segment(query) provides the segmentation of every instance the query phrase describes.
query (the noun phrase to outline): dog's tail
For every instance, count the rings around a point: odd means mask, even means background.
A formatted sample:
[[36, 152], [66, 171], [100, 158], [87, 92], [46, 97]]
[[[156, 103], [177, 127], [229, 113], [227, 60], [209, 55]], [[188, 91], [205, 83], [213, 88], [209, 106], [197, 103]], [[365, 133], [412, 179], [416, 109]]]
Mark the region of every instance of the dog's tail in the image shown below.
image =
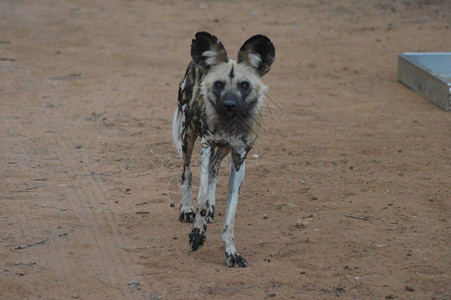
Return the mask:
[[182, 152], [182, 128], [184, 120], [184, 115], [182, 111], [181, 112], [178, 106], [177, 107], [174, 113], [172, 124], [172, 136], [174, 144], [179, 155], [181, 156]]

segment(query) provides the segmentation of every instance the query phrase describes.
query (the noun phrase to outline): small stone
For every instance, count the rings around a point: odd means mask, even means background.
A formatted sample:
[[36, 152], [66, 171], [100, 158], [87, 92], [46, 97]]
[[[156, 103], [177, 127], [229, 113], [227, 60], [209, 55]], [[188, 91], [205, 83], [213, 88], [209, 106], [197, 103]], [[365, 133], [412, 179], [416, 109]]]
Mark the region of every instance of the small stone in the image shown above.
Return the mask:
[[299, 229], [304, 228], [307, 226], [308, 222], [300, 222], [300, 219], [299, 221], [293, 224], [293, 226]]
[[126, 188], [125, 191], [126, 194], [130, 194], [131, 190], [130, 188]]
[[406, 284], [405, 289], [405, 290], [410, 292], [414, 292], [415, 290], [413, 286], [409, 284]]
[[173, 202], [171, 202], [170, 205], [170, 207], [175, 207], [175, 203]]
[[128, 286], [133, 287], [135, 287], [139, 285], [139, 282], [135, 280], [131, 280], [128, 284]]
[[268, 218], [267, 214], [264, 214], [263, 217], [263, 219], [268, 219]]

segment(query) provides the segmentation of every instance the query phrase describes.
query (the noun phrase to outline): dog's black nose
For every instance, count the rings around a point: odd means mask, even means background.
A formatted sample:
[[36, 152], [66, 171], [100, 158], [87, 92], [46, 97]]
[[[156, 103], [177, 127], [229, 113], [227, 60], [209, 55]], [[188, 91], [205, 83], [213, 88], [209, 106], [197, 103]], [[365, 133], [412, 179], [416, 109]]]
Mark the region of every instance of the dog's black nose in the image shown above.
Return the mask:
[[236, 106], [236, 101], [229, 99], [228, 99], [223, 102], [224, 109], [225, 108], [230, 111], [234, 109]]

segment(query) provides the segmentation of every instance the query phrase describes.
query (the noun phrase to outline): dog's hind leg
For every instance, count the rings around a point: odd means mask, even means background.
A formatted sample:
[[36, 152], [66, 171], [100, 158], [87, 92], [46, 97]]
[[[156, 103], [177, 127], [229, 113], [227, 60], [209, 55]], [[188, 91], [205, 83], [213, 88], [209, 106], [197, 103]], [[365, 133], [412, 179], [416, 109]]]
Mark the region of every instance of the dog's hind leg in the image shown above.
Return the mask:
[[219, 170], [221, 162], [223, 159], [230, 151], [228, 147], [220, 147], [218, 146], [212, 149], [210, 157], [208, 185], [208, 194], [209, 208], [207, 216], [207, 221], [209, 224], [213, 220], [215, 212], [215, 203], [216, 199], [215, 196]]
[[179, 221], [183, 222], [187, 222], [189, 223], [194, 221], [195, 215], [193, 206], [192, 193], [192, 175], [189, 164], [188, 165], [184, 165], [183, 169], [181, 186], [182, 194], [181, 206], [180, 210]]
[[182, 222], [193, 222], [195, 217], [192, 195], [192, 174], [190, 168], [190, 163], [195, 142], [197, 137], [189, 127], [184, 127], [184, 113], [177, 108], [174, 115], [172, 130], [174, 142], [181, 157], [183, 165], [183, 170], [181, 184], [182, 198], [179, 219]]
[[224, 244], [225, 250], [225, 262], [227, 266], [232, 267], [246, 267], [248, 266], [247, 262], [237, 251], [235, 247], [234, 230], [234, 223], [238, 202], [240, 188], [244, 178], [245, 172], [245, 164], [244, 160], [239, 164], [235, 165], [231, 159], [231, 170], [229, 178], [228, 197], [228, 205], [227, 209], [225, 222], [222, 231], [222, 239]]
[[183, 167], [182, 180], [181, 184], [182, 196], [180, 212], [179, 219], [182, 222], [193, 222], [195, 218], [192, 195], [192, 174], [190, 168], [190, 163], [193, 150], [196, 138], [197, 137], [193, 134], [189, 135], [185, 135], [185, 140], [183, 146], [182, 155]]

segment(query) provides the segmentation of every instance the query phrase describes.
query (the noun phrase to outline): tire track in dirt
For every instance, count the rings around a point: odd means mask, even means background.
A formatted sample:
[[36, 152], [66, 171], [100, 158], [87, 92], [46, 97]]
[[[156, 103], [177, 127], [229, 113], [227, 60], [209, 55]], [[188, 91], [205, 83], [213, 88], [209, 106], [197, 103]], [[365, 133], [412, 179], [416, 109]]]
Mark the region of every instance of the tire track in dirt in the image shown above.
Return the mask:
[[[42, 187], [38, 185], [36, 189], [32, 188], [31, 192], [20, 193], [23, 189], [32, 184], [35, 178], [42, 178], [41, 169], [33, 167], [33, 161], [40, 161], [33, 151], [35, 146], [34, 141], [42, 132], [43, 124], [36, 123], [32, 120], [25, 122], [17, 117], [12, 119], [12, 115], [20, 114], [20, 110], [32, 109], [35, 105], [31, 100], [37, 92], [37, 86], [32, 77], [28, 68], [15, 61], [14, 65], [5, 68], [7, 73], [5, 89], [1, 89], [4, 96], [14, 98], [22, 105], [8, 106], [8, 110], [2, 110], [2, 120], [13, 119], [4, 123], [5, 127], [1, 126], [9, 133], [4, 138], [8, 140], [7, 147], [9, 153], [14, 153], [14, 166], [13, 175], [19, 177], [19, 174], [27, 174], [28, 177], [16, 183], [10, 178], [5, 178], [12, 185], [15, 189], [7, 191], [8, 198], [19, 203], [18, 208], [12, 203], [13, 214], [8, 215], [8, 224], [4, 228], [8, 226], [11, 234], [14, 238], [17, 245], [12, 247], [12, 252], [7, 258], [15, 259], [14, 267], [19, 270], [25, 266], [35, 266], [27, 269], [24, 274], [31, 272], [39, 277], [40, 268], [48, 268], [52, 262], [45, 258], [50, 258], [54, 261], [64, 261], [66, 249], [57, 247], [48, 246], [55, 237], [48, 234], [53, 231], [49, 223], [34, 229], [31, 219], [46, 218], [47, 213], [41, 209], [42, 204], [36, 203], [34, 209], [24, 209], [27, 213], [23, 213], [21, 207], [22, 202], [26, 208], [27, 204], [39, 199], [39, 194]], [[58, 273], [63, 275], [58, 277], [62, 279], [66, 287], [70, 287], [73, 276], [71, 270], [64, 264], [60, 264]], [[21, 284], [25, 286], [24, 290], [28, 290], [30, 294], [38, 297], [41, 293], [40, 288], [30, 280], [20, 280]], [[37, 238], [36, 233], [40, 238], [44, 237], [42, 245], [46, 244], [45, 248], [33, 248]], [[6, 55], [12, 56], [12, 52], [5, 49]], [[15, 133], [17, 132], [28, 132], [27, 136]], [[46, 251], [47, 256], [39, 255], [41, 251]], [[26, 87], [20, 82], [27, 81]], [[14, 190], [20, 191], [18, 196]], [[14, 229], [9, 224], [14, 224]]]
[[[12, 209], [17, 212], [10, 215], [14, 220], [8, 224], [14, 223], [15, 228], [9, 227], [15, 239], [15, 245], [10, 249], [14, 252], [13, 256], [20, 262], [16, 264], [20, 270], [20, 265], [35, 265], [34, 270], [23, 271], [27, 274], [30, 272], [39, 274], [43, 268], [52, 271], [55, 269], [54, 262], [63, 262], [66, 256], [69, 251], [64, 247], [53, 247], [54, 242], [58, 243], [58, 239], [55, 227], [51, 220], [52, 214], [47, 211], [44, 198], [47, 199], [46, 186], [38, 186], [30, 192], [26, 193], [20, 193], [21, 190], [27, 190], [34, 178], [41, 178], [42, 174], [39, 170], [31, 166], [32, 162], [26, 157], [33, 157], [33, 154], [29, 152], [32, 147], [22, 147], [22, 153], [15, 155], [22, 157], [21, 161], [15, 164], [17, 173], [21, 173], [28, 174], [29, 177], [13, 184], [14, 190], [10, 190], [9, 198], [16, 202]], [[62, 280], [64, 285], [69, 289], [73, 276], [72, 272], [66, 264], [62, 263], [57, 265], [57, 275], [58, 280]], [[29, 280], [23, 281], [32, 295], [38, 296], [43, 291]], [[35, 227], [36, 220], [42, 220], [39, 227]], [[19, 196], [13, 195], [15, 189], [18, 191]], [[35, 245], [37, 241], [43, 241], [39, 245]], [[32, 131], [31, 136], [37, 133]], [[34, 131], [31, 128], [26, 130]], [[47, 252], [43, 256], [42, 252]], [[56, 277], [56, 273], [51, 275]], [[21, 126], [16, 124], [17, 128]], [[23, 142], [25, 138], [21, 138]]]
[[[123, 233], [119, 229], [112, 213], [108, 211], [110, 208], [107, 199], [105, 195], [106, 189], [102, 187], [100, 183], [96, 182], [91, 177], [80, 177], [75, 180], [82, 186], [82, 190], [73, 189], [72, 197], [77, 201], [84, 210], [83, 215], [90, 216], [86, 218], [91, 226], [90, 230], [92, 238], [98, 242], [101, 249], [105, 250], [109, 248], [111, 244], [120, 246], [125, 243], [121, 237]], [[120, 274], [122, 270], [121, 266], [128, 265], [131, 263], [127, 256], [120, 256], [111, 251], [111, 255], [107, 255], [114, 258], [114, 264], [111, 265], [111, 270], [108, 270], [108, 264], [104, 263], [105, 271], [113, 271], [108, 274]], [[71, 144], [74, 144], [74, 140], [69, 137], [64, 138], [62, 136], [60, 140], [64, 145], [64, 149], [61, 154], [66, 155], [64, 159], [64, 163], [73, 168], [73, 161], [67, 153], [70, 153]], [[102, 239], [101, 228], [105, 228], [110, 235], [108, 236], [113, 242], [109, 242], [105, 239]], [[88, 174], [92, 171], [83, 165], [83, 173]], [[97, 210], [100, 203], [106, 203], [102, 206], [107, 208]], [[88, 155], [83, 155], [83, 161], [89, 161]], [[95, 209], [86, 209], [89, 207], [97, 208]]]
[[[132, 266], [137, 266], [124, 250], [126, 243], [123, 230], [117, 225], [116, 216], [111, 212], [107, 199], [111, 198], [106, 187], [101, 183], [96, 181], [90, 176], [74, 176], [78, 171], [82, 174], [90, 174], [91, 170], [84, 164], [80, 164], [79, 160], [90, 161], [89, 154], [74, 151], [75, 141], [68, 130], [62, 129], [70, 112], [66, 112], [62, 115], [55, 114], [50, 118], [37, 111], [28, 123], [23, 124], [19, 120], [13, 123], [11, 128], [19, 132], [27, 132], [27, 137], [16, 138], [11, 150], [18, 157], [23, 157], [17, 165], [17, 172], [27, 174], [28, 178], [22, 183], [17, 183], [18, 189], [22, 188], [35, 178], [40, 178], [47, 170], [33, 168], [32, 161], [47, 160], [46, 155], [38, 155], [33, 152], [33, 138], [42, 139], [49, 145], [53, 142], [49, 139], [54, 139], [56, 154], [59, 159], [56, 163], [61, 165], [51, 168], [57, 170], [56, 178], [60, 177], [75, 178], [66, 186], [61, 186], [65, 201], [65, 210], [80, 218], [75, 230], [81, 230], [81, 235], [76, 237], [69, 237], [69, 243], [56, 241], [57, 237], [53, 236], [54, 230], [50, 217], [56, 216], [42, 209], [30, 209], [28, 214], [15, 214], [13, 222], [18, 224], [20, 235], [17, 239], [29, 242], [36, 233], [46, 238], [45, 255], [41, 255], [42, 249], [33, 248], [21, 250], [21, 261], [28, 262], [33, 261], [51, 271], [57, 283], [65, 286], [67, 291], [75, 295], [78, 291], [71, 291], [71, 281], [75, 279], [73, 272], [78, 272], [67, 261], [73, 245], [86, 242], [90, 245], [86, 260], [80, 263], [85, 265], [76, 267], [86, 268], [86, 274], [93, 274], [100, 281], [116, 289], [120, 297], [125, 297], [131, 293], [126, 283], [135, 278], [129, 277], [143, 272], [133, 270]], [[30, 111], [41, 105], [40, 89], [43, 85], [40, 81], [32, 77], [28, 68], [17, 64], [13, 72], [25, 79], [30, 83], [26, 88], [17, 87], [7, 94], [18, 94], [26, 109]], [[47, 194], [39, 191], [26, 194], [21, 200], [35, 202], [36, 207], [42, 208]], [[30, 281], [24, 280], [30, 293], [37, 296], [43, 293], [50, 295], [52, 291], [46, 290], [46, 285], [38, 287]], [[51, 138], [47, 136], [42, 137], [42, 129], [47, 127], [58, 128], [55, 135]], [[41, 225], [37, 228], [33, 228], [29, 220], [42, 219]], [[95, 138], [84, 141], [91, 144], [96, 144]], [[55, 196], [52, 192], [48, 190], [50, 197]], [[110, 297], [116, 295], [109, 290]], [[50, 180], [49, 185], [56, 184]], [[29, 144], [24, 148], [23, 143]], [[67, 170], [67, 174], [62, 173]]]
[[[100, 280], [115, 287], [121, 295], [120, 296], [124, 297], [131, 292], [126, 287], [128, 282], [132, 280], [133, 273], [141, 273], [130, 270], [131, 266], [136, 265], [129, 256], [121, 250], [125, 248], [126, 242], [123, 237], [125, 234], [117, 224], [115, 215], [110, 209], [108, 198], [111, 198], [105, 186], [89, 175], [87, 176], [76, 176], [65, 194], [68, 196], [71, 209], [80, 216], [81, 226], [83, 233], [82, 237], [91, 242], [91, 250], [96, 261], [92, 269], [100, 269], [105, 277]], [[59, 132], [57, 136], [58, 144], [62, 146], [57, 150], [64, 166], [73, 174], [80, 170], [80, 174], [91, 174], [92, 170], [89, 169], [86, 163], [80, 164], [80, 161], [87, 162], [92, 160], [87, 152], [74, 151], [76, 142], [67, 130]], [[81, 138], [87, 145], [93, 145], [97, 142], [95, 138], [90, 139], [83, 135]], [[52, 121], [58, 129], [64, 123], [64, 119], [56, 118]]]

